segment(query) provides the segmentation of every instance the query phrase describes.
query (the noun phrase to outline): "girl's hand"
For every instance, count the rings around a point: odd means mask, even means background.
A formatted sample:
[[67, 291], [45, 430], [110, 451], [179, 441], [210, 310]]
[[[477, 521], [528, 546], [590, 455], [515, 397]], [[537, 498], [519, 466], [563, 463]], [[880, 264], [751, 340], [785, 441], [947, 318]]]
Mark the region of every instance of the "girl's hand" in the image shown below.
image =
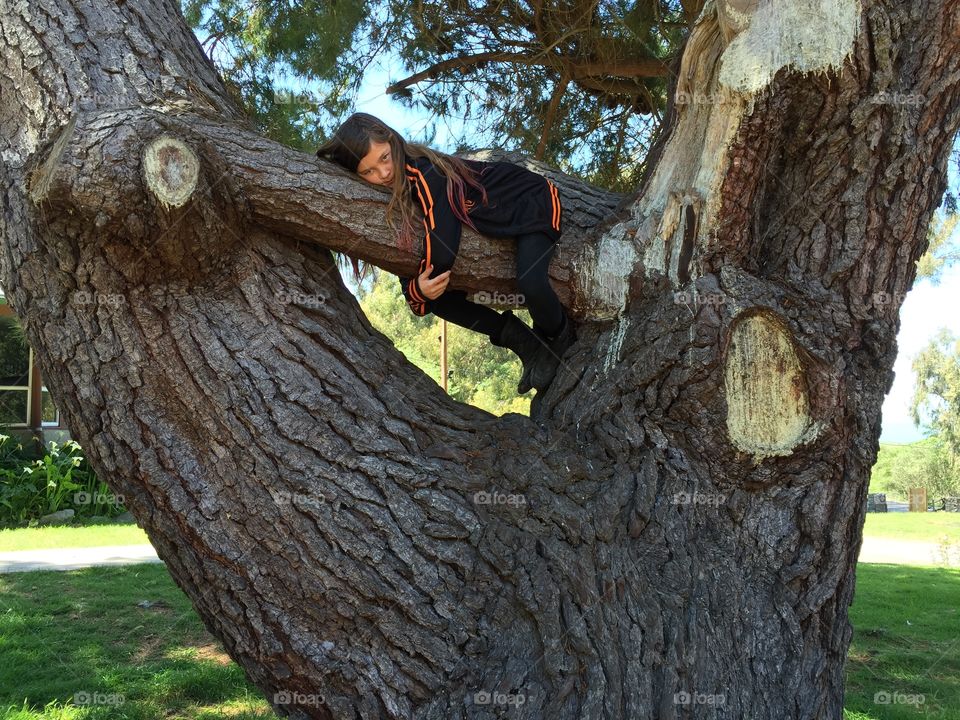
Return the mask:
[[434, 278], [430, 279], [429, 275], [433, 267], [432, 265], [428, 265], [424, 271], [418, 278], [418, 284], [421, 291], [424, 296], [431, 300], [435, 299], [444, 293], [449, 282], [450, 270], [443, 273]]

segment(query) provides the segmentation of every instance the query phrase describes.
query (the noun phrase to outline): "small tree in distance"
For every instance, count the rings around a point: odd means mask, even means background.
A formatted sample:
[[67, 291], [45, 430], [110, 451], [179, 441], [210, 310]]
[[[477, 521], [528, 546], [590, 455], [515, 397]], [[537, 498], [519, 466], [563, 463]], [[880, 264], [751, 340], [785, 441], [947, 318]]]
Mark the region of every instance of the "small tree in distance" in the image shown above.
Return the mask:
[[[478, 407], [496, 415], [513, 412], [529, 415], [531, 392], [523, 396], [516, 395], [516, 387], [522, 368], [519, 359], [508, 350], [491, 345], [486, 336], [448, 322], [447, 329], [448, 363], [448, 394], [455, 399]], [[440, 385], [440, 319], [431, 314], [420, 318], [410, 312], [394, 277], [388, 273], [377, 272], [369, 287], [360, 293], [360, 305], [374, 326], [390, 338], [407, 358]], [[529, 315], [524, 308], [514, 312], [529, 324]]]

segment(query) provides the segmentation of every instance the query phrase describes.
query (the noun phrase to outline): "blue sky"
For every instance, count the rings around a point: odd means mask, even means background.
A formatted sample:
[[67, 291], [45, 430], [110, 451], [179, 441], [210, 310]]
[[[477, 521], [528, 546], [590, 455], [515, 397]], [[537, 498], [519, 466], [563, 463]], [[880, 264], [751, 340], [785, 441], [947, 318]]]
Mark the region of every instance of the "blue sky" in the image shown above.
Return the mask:
[[[402, 64], [392, 55], [378, 57], [366, 74], [357, 97], [355, 110], [375, 115], [410, 140], [421, 141], [431, 120], [425, 111], [420, 113], [410, 111], [385, 93], [385, 88], [393, 81], [399, 80], [408, 75], [402, 69]], [[436, 124], [437, 134], [432, 146], [445, 151], [453, 151], [453, 134], [459, 134], [464, 124], [463, 121], [453, 120], [448, 122], [440, 121]]]
[[922, 438], [923, 432], [912, 425], [908, 410], [913, 393], [914, 381], [911, 365], [913, 359], [941, 327], [949, 328], [955, 335], [960, 336], [960, 315], [956, 311], [960, 306], [960, 266], [946, 271], [938, 287], [926, 280], [916, 283], [905, 299], [900, 312], [901, 326], [898, 335], [898, 355], [894, 366], [895, 378], [894, 383], [884, 402], [881, 442], [909, 443]]

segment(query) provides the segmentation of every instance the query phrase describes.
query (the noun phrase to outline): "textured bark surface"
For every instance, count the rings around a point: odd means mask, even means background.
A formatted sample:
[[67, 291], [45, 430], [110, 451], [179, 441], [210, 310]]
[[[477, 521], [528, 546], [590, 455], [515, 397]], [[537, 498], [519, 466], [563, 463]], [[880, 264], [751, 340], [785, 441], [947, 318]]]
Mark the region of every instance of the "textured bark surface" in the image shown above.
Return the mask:
[[[644, 191], [616, 216], [607, 212], [618, 200], [570, 181], [564, 186], [577, 210], [555, 272], [583, 321], [561, 373], [531, 414], [497, 417], [451, 400], [372, 328], [338, 275], [327, 247], [353, 247], [391, 271], [411, 265], [384, 244], [380, 194], [318, 162], [257, 138], [227, 96], [172, 2], [96, 3], [79, 0], [0, 1], [3, 46], [0, 91], [1, 281], [66, 421], [96, 470], [127, 503], [206, 624], [281, 714], [299, 718], [838, 718], [869, 469], [876, 457], [882, 399], [892, 380], [899, 306], [926, 244], [925, 228], [945, 189], [947, 157], [960, 120], [960, 2], [794, 0], [780, 20], [812, 11], [857, 21], [842, 63], [824, 50], [822, 68], [805, 58], [756, 70], [771, 81], [758, 89], [731, 80], [738, 40], [789, 43], [791, 35], [750, 3], [707, 3], [684, 57], [682, 91], [715, 96], [683, 107]], [[476, 238], [465, 244], [464, 287], [509, 288], [509, 247], [498, 248], [495, 263]], [[877, 101], [882, 92], [924, 101]], [[763, 57], [792, 58], [788, 47]]]

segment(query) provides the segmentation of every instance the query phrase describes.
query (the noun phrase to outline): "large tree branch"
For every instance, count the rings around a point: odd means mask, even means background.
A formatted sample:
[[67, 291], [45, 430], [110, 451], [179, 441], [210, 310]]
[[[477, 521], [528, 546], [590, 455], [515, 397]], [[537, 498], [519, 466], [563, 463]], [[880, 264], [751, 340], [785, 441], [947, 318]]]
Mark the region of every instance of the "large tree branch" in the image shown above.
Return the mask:
[[634, 61], [610, 62], [589, 62], [567, 58], [554, 53], [526, 53], [488, 52], [444, 60], [433, 64], [426, 69], [388, 86], [386, 92], [390, 94], [398, 92], [424, 80], [436, 78], [439, 74], [455, 69], [473, 68], [489, 62], [500, 62], [519, 65], [551, 68], [566, 73], [575, 81], [598, 80], [605, 77], [632, 78], [662, 77], [668, 75], [669, 61], [653, 59]]
[[560, 81], [556, 84], [551, 95], [551, 99], [543, 120], [543, 126], [535, 153], [535, 159], [542, 160], [549, 138], [552, 129], [556, 118], [557, 112], [569, 82], [568, 78], [562, 76]]
[[[251, 211], [251, 220], [263, 228], [294, 240], [317, 244], [378, 266], [400, 276], [409, 276], [418, 265], [420, 248], [411, 253], [398, 249], [384, 217], [388, 193], [372, 186], [331, 163], [317, 160], [234, 126], [204, 121], [194, 126], [214, 146], [231, 168]], [[624, 196], [593, 187], [542, 163], [500, 151], [485, 151], [468, 155], [480, 159], [512, 161], [549, 177], [558, 187], [565, 209], [564, 235], [550, 268], [551, 280], [560, 297], [581, 316], [606, 312], [606, 297], [595, 292], [600, 285], [587, 286], [573, 268], [581, 258], [591, 256], [595, 240], [583, 239], [615, 209]], [[460, 251], [451, 276], [451, 288], [475, 292], [482, 291], [507, 294], [515, 292], [516, 263], [513, 241], [506, 239], [483, 238], [465, 227]]]

